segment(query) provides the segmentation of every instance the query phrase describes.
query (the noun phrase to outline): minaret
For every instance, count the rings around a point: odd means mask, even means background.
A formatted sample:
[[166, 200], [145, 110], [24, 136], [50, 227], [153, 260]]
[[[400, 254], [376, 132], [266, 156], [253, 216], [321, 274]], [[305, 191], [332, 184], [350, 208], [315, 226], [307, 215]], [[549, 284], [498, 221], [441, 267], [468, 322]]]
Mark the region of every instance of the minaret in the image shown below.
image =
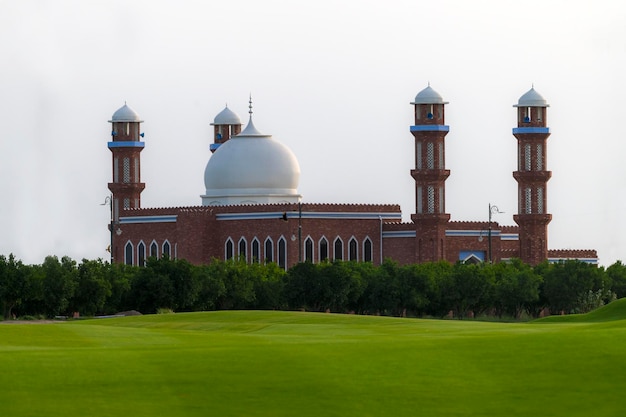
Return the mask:
[[547, 101], [532, 88], [518, 100], [517, 109], [517, 128], [513, 128], [513, 134], [518, 142], [518, 168], [512, 175], [518, 183], [518, 214], [514, 216], [514, 220], [519, 226], [519, 237], [520, 259], [524, 262], [535, 266], [548, 258], [547, 240], [547, 226], [553, 216], [547, 213], [547, 183], [552, 173], [547, 170], [547, 140], [550, 134], [547, 124]]
[[411, 170], [411, 174], [415, 181], [416, 193], [416, 213], [410, 216], [416, 228], [415, 262], [433, 262], [446, 259], [445, 234], [450, 215], [445, 213], [445, 182], [451, 172], [445, 169], [445, 137], [449, 130], [449, 126], [445, 125], [444, 101], [440, 95], [429, 86], [418, 93], [414, 100], [415, 124], [409, 128], [415, 139], [415, 169]]
[[214, 122], [210, 124], [214, 127], [214, 143], [210, 145], [210, 150], [213, 154], [218, 149], [220, 145], [228, 141], [231, 137], [235, 136], [241, 132], [242, 124], [238, 115], [231, 110], [227, 106], [214, 118]]
[[117, 221], [121, 209], [140, 208], [140, 195], [146, 184], [141, 182], [140, 171], [140, 152], [144, 149], [145, 143], [140, 140], [144, 136], [140, 131], [140, 118], [137, 113], [125, 104], [125, 105], [116, 111], [109, 122], [112, 123], [112, 141], [107, 144], [112, 153], [113, 161], [113, 182], [109, 183], [108, 187], [112, 194], [112, 206], [113, 220]]

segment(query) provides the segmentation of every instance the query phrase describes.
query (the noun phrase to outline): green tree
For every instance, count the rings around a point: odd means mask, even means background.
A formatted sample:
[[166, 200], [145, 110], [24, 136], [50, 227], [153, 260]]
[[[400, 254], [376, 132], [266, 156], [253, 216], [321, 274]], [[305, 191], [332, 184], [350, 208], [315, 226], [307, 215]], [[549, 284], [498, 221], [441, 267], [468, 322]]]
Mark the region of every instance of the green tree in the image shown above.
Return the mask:
[[321, 282], [318, 278], [318, 264], [314, 264], [310, 262], [304, 262], [295, 265], [288, 270], [285, 278], [284, 297], [289, 307], [295, 309], [303, 309], [317, 311], [321, 308], [322, 298]]
[[2, 305], [3, 318], [6, 320], [11, 318], [13, 313], [13, 309], [21, 303], [24, 298], [27, 284], [26, 281], [27, 274], [24, 266], [21, 261], [15, 259], [14, 255], [10, 254], [8, 260], [4, 255], [0, 255], [0, 301]]
[[504, 313], [518, 319], [524, 311], [531, 311], [539, 299], [539, 291], [542, 280], [540, 276], [534, 273], [533, 269], [528, 265], [523, 263], [518, 259], [514, 259], [509, 263], [499, 263], [494, 265], [493, 268], [495, 275], [495, 307], [500, 318]]
[[470, 312], [477, 315], [484, 311], [493, 305], [493, 298], [495, 285], [495, 279], [492, 267], [489, 265], [482, 265], [458, 263], [454, 265], [453, 271], [454, 285], [456, 289], [454, 295], [453, 304], [456, 317], [460, 319], [467, 316]]
[[115, 263], [113, 264], [106, 264], [106, 278], [110, 285], [111, 291], [110, 295], [106, 300], [103, 310], [104, 314], [112, 314], [136, 308], [130, 300], [132, 296], [131, 291], [131, 283], [136, 275], [139, 271], [140, 267], [121, 263]]
[[47, 256], [41, 266], [41, 271], [43, 274], [42, 288], [43, 292], [43, 307], [44, 313], [49, 317], [53, 317], [62, 313], [66, 313], [71, 299], [73, 297], [76, 286], [77, 276], [76, 262], [68, 257], [63, 257], [60, 262], [56, 256]]
[[275, 263], [262, 264], [257, 262], [248, 265], [249, 275], [253, 281], [253, 289], [255, 298], [251, 305], [251, 308], [258, 309], [281, 309], [284, 305], [283, 289], [285, 282], [284, 278], [286, 274], [285, 270], [281, 268]]
[[223, 261], [214, 259], [209, 265], [209, 271], [223, 283], [225, 288], [224, 295], [218, 299], [217, 307], [220, 309], [249, 309], [255, 300], [254, 281], [250, 275], [250, 269], [245, 261], [241, 259]]
[[226, 287], [220, 274], [216, 274], [213, 266], [203, 265], [194, 267], [193, 271], [195, 278], [199, 286], [198, 296], [194, 305], [194, 310], [199, 311], [205, 311], [214, 310], [218, 308], [220, 300], [224, 299], [226, 292]]
[[606, 269], [606, 273], [611, 282], [611, 289], [615, 294], [617, 298], [622, 298], [626, 296], [626, 267], [621, 261], [617, 261]]
[[608, 288], [610, 288], [610, 283], [603, 270], [597, 267], [578, 260], [567, 260], [541, 268], [544, 283], [542, 291], [547, 305], [553, 314], [561, 312], [568, 313], [572, 313], [579, 312], [589, 293], [601, 290], [603, 295], [609, 297]]
[[70, 306], [73, 311], [77, 311], [84, 315], [91, 316], [103, 311], [106, 302], [111, 293], [111, 283], [107, 278], [109, 266], [100, 259], [96, 260], [89, 260], [83, 259], [81, 263], [78, 267], [77, 283], [73, 297], [71, 301]]

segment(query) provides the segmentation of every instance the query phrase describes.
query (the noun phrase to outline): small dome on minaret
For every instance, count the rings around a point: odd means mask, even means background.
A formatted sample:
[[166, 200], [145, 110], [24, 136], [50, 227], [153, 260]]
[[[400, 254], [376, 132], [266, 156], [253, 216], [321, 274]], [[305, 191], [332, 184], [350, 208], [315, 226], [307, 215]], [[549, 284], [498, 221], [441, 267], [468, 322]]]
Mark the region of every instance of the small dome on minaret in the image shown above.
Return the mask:
[[549, 105], [544, 97], [540, 94], [532, 87], [530, 90], [520, 97], [517, 104], [512, 107], [549, 107]]
[[227, 104], [226, 107], [219, 113], [215, 117], [213, 123], [210, 125], [241, 125], [242, 123], [238, 115], [227, 107], [229, 106]]
[[448, 102], [444, 102], [442, 96], [433, 89], [429, 84], [426, 88], [420, 91], [416, 96], [414, 101], [409, 104], [448, 104]]
[[137, 113], [125, 103], [123, 106], [116, 111], [109, 122], [115, 123], [120, 122], [143, 122]]

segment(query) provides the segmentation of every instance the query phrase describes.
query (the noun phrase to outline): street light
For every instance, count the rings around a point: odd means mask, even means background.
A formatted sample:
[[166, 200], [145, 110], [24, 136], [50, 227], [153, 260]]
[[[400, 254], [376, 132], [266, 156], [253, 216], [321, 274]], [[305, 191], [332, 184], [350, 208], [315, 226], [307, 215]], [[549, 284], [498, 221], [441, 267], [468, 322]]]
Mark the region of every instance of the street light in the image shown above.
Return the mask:
[[109, 226], [110, 232], [110, 243], [109, 247], [110, 257], [110, 262], [112, 266], [114, 260], [113, 247], [114, 222], [113, 207], [113, 196], [111, 195], [106, 197], [104, 203], [100, 204], [103, 205], [107, 205], [107, 203], [110, 207], [110, 222]]
[[492, 215], [495, 214], [502, 214], [505, 212], [500, 211], [497, 206], [489, 204], [489, 214], [488, 219], [489, 217], [488, 232], [488, 259], [489, 263], [492, 263], [492, 239], [491, 241], [492, 235]]

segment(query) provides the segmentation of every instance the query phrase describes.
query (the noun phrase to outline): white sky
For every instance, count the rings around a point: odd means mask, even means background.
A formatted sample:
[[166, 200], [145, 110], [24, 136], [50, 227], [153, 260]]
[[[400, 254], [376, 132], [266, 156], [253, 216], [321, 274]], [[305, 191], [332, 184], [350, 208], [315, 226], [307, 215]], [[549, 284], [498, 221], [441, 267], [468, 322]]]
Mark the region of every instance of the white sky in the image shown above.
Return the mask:
[[41, 263], [46, 255], [107, 259], [109, 211], [103, 204], [111, 176], [109, 117], [126, 102], [142, 116], [146, 147], [142, 153], [143, 207], [200, 205], [204, 191], [203, 176], [212, 136], [209, 124], [226, 103], [246, 121], [248, 94], [253, 93], [255, 127], [288, 145], [298, 157], [302, 171], [300, 190], [305, 202], [372, 203], [400, 203], [406, 221], [414, 211], [413, 140], [408, 127], [413, 124], [411, 100], [428, 82], [448, 101], [446, 122], [451, 127], [446, 142], [448, 177], [446, 210], [454, 220], [487, 221], [489, 202], [506, 213], [493, 216], [502, 225], [512, 225], [517, 208], [517, 185], [511, 174], [516, 169], [515, 110], [512, 106], [532, 85], [549, 101], [548, 167], [554, 174], [548, 185], [548, 212], [554, 215], [548, 231], [550, 249], [597, 249], [602, 266], [626, 259], [626, 199], [624, 192], [626, 138], [622, 128], [626, 113], [626, 3], [616, 0], [528, 0], [524, 1], [482, 0], [295, 1], [291, 0], [164, 1], [0, 0], [0, 254], [13, 253], [26, 263]]

